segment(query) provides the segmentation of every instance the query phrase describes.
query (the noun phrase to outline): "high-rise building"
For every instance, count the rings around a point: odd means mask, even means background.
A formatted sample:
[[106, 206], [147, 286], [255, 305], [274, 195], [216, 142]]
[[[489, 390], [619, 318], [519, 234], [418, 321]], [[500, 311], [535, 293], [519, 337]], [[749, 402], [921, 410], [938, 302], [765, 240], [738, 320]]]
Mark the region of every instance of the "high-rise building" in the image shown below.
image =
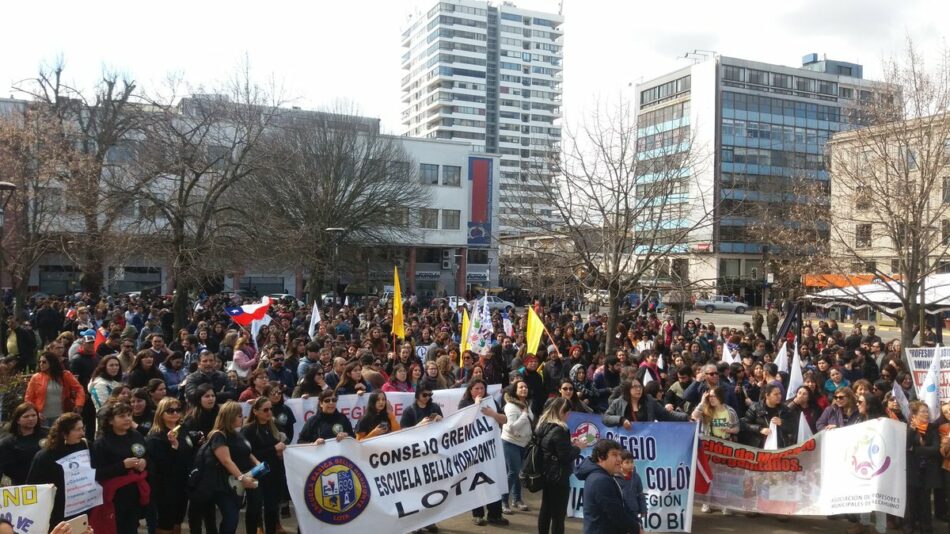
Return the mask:
[[[707, 152], [703, 165], [674, 174], [681, 182], [655, 191], [670, 191], [691, 210], [698, 206], [714, 210], [709, 223], [693, 231], [678, 258], [678, 274], [721, 294], [738, 294], [751, 304], [760, 305], [768, 296], [767, 264], [771, 247], [755, 217], [766, 209], [781, 212], [783, 204], [807, 200], [794, 193], [800, 186], [830, 194], [829, 179], [825, 161], [825, 144], [833, 134], [859, 125], [861, 114], [856, 112], [863, 102], [894, 91], [888, 85], [863, 79], [862, 65], [821, 59], [815, 54], [805, 55], [799, 68], [707, 54], [698, 56], [696, 63], [635, 86], [638, 124], [638, 158], [643, 161], [681, 148]], [[690, 223], [689, 217], [670, 221], [670, 225]], [[681, 213], [685, 210], [670, 209], [670, 213]]]
[[562, 15], [519, 9], [507, 1], [499, 5], [477, 0], [451, 0], [436, 3], [427, 13], [414, 16], [402, 36], [403, 55], [402, 102], [406, 105], [401, 118], [408, 136], [468, 141], [476, 144], [487, 152], [499, 154], [500, 226], [495, 232], [505, 234], [525, 229], [526, 220], [551, 221], [552, 209], [539, 198], [539, 179], [550, 175], [549, 161], [556, 153], [561, 134], [562, 46]]

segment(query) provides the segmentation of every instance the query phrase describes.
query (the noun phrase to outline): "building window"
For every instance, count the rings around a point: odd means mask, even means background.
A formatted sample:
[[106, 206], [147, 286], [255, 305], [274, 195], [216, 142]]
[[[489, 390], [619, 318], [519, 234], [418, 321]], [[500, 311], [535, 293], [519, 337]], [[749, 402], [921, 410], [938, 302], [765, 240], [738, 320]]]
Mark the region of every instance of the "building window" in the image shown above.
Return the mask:
[[452, 186], [457, 187], [461, 185], [461, 166], [449, 166], [447, 165], [442, 167], [442, 185], [447, 186]]
[[409, 226], [410, 213], [409, 208], [403, 207], [399, 207], [397, 208], [393, 208], [391, 215], [392, 225], [399, 227], [405, 227]]
[[467, 252], [467, 261], [469, 265], [474, 264], [483, 265], [488, 263], [488, 250], [480, 249], [469, 249]]
[[943, 178], [943, 188], [942, 195], [943, 203], [950, 203], [950, 176]]
[[458, 230], [460, 227], [460, 210], [456, 210], [442, 209], [442, 229], [447, 230]]
[[420, 178], [423, 185], [438, 185], [439, 181], [439, 166], [434, 164], [420, 164]]
[[859, 187], [855, 193], [855, 208], [861, 210], [866, 210], [871, 208], [871, 203], [872, 195], [869, 189], [865, 187]]
[[950, 245], [950, 220], [942, 220], [942, 242], [945, 246]]
[[891, 275], [895, 275], [900, 273], [900, 261], [898, 258], [894, 258], [890, 260]]
[[420, 217], [420, 224], [421, 228], [432, 229], [438, 229], [438, 219], [439, 209], [434, 209], [424, 208], [420, 210], [421, 219]]
[[872, 239], [872, 224], [860, 224], [856, 226], [855, 236], [855, 244], [856, 248], [870, 248]]

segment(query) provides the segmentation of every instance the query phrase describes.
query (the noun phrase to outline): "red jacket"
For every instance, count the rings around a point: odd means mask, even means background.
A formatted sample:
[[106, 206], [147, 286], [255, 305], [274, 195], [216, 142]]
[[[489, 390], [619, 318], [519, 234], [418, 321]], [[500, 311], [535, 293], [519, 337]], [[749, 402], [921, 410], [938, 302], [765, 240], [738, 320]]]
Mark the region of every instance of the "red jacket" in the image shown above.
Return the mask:
[[[85, 402], [85, 393], [82, 387], [72, 373], [68, 371], [64, 371], [62, 380], [63, 392], [62, 390], [63, 412], [69, 412], [82, 407]], [[39, 372], [33, 375], [28, 384], [24, 400], [33, 404], [36, 408], [41, 415], [45, 407], [46, 397], [46, 390], [51, 376], [45, 373]]]
[[89, 512], [89, 522], [95, 534], [117, 534], [117, 529], [115, 521], [115, 512], [114, 497], [117, 490], [122, 487], [134, 483], [138, 485], [139, 498], [139, 504], [145, 507], [150, 501], [150, 487], [147, 481], [147, 471], [139, 472], [129, 470], [128, 474], [106, 480], [101, 483], [103, 489], [102, 492], [103, 504], [95, 507]]

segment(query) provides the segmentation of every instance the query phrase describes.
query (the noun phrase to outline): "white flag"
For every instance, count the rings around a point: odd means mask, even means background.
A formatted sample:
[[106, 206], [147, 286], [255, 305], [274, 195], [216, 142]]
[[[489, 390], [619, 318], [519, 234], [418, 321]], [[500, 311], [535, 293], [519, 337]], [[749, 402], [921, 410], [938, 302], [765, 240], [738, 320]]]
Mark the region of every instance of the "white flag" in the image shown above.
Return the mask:
[[770, 423], [769, 427], [770, 433], [767, 438], [763, 447], [764, 450], [778, 450], [778, 431], [777, 427], [774, 423]]
[[930, 410], [931, 417], [931, 421], [935, 421], [940, 415], [940, 397], [939, 386], [941, 361], [943, 353], [948, 349], [942, 346], [933, 351], [934, 355], [930, 366], [918, 392], [918, 396], [920, 400], [927, 404]]
[[782, 345], [775, 358], [774, 362], [780, 372], [788, 371], [789, 365], [789, 361], [787, 347], [788, 343], [786, 340]]
[[789, 371], [789, 382], [788, 389], [786, 393], [786, 400], [789, 400], [793, 398], [803, 383], [803, 376], [801, 368], [801, 360], [798, 351], [796, 350], [791, 360], [791, 367]]
[[344, 304], [344, 306], [349, 306], [349, 298], [347, 294], [345, 297]]
[[261, 328], [271, 323], [272, 319], [270, 315], [265, 314], [260, 320], [253, 320], [251, 323], [251, 333], [252, 341], [255, 347], [257, 347], [257, 341], [258, 334]]
[[734, 358], [730, 349], [728, 342], [724, 342], [723, 346], [722, 355], [722, 361], [730, 365], [734, 362]]
[[797, 440], [797, 444], [801, 444], [811, 438], [813, 434], [803, 411], [800, 415]]
[[661, 354], [660, 352], [657, 367], [658, 365], [658, 369], [662, 370], [666, 370], [666, 365], [664, 359], [664, 357], [662, 353]]
[[910, 409], [909, 402], [903, 390], [897, 381], [895, 379], [892, 389], [892, 395], [898, 403], [902, 413], [904, 415], [905, 419], [909, 421], [910, 417]]
[[644, 386], [644, 387], [648, 384], [654, 381], [652, 377], [652, 374], [648, 368], [644, 374], [644, 378], [642, 386]]
[[311, 317], [308, 332], [309, 337], [312, 339], [314, 338], [316, 333], [317, 325], [321, 320], [319, 307], [317, 302], [315, 301], [313, 305]]

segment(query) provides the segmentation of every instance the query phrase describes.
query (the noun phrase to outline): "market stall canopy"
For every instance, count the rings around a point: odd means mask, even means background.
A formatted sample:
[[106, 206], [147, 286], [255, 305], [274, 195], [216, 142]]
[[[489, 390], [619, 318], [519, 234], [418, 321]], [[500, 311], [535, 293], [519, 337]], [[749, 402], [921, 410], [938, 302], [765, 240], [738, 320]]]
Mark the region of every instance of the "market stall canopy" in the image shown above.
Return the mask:
[[802, 282], [805, 287], [810, 288], [832, 288], [853, 287], [872, 283], [876, 277], [872, 274], [848, 274], [826, 273], [819, 273], [817, 274], [808, 274], [804, 275]]
[[[855, 309], [874, 306], [890, 309], [896, 309], [901, 307], [901, 300], [899, 296], [905, 291], [901, 280], [876, 280], [867, 284], [839, 287], [834, 287], [806, 297], [825, 307], [839, 305], [847, 306]], [[934, 274], [926, 277], [925, 284], [924, 302], [928, 309], [928, 313], [935, 313], [950, 310], [950, 274]]]

